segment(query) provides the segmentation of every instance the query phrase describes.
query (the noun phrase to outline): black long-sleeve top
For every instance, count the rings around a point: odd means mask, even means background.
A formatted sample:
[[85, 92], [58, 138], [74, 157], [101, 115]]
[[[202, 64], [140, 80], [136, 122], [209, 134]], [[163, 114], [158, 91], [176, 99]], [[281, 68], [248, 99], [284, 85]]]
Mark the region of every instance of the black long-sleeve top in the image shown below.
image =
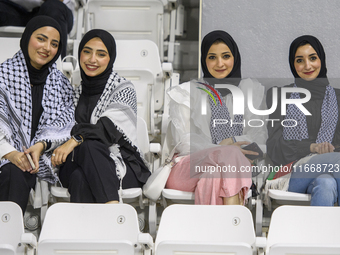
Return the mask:
[[145, 183], [149, 176], [150, 172], [144, 163], [136, 147], [132, 146], [129, 142], [124, 139], [123, 135], [109, 118], [105, 117], [101, 117], [96, 124], [91, 124], [90, 121], [92, 113], [101, 95], [102, 94], [91, 95], [81, 94], [75, 113], [75, 119], [78, 124], [75, 125], [71, 131], [71, 135], [80, 135], [85, 139], [96, 140], [100, 141], [109, 147], [114, 144], [118, 144], [120, 147], [120, 151], [126, 165], [131, 168], [135, 173], [137, 177], [140, 182]]
[[31, 141], [32, 141], [38, 128], [39, 121], [41, 116], [43, 112], [42, 102], [44, 85], [39, 85], [35, 86], [32, 86], [31, 88], [32, 108], [32, 114], [31, 133]]
[[[277, 108], [274, 113], [270, 114], [269, 119], [278, 119], [281, 121], [274, 121], [273, 128], [271, 120], [268, 122], [267, 129], [268, 127], [267, 151], [268, 155], [275, 165], [284, 165], [304, 157], [311, 153], [310, 150], [310, 146], [312, 143], [316, 143], [317, 136], [321, 125], [321, 108], [323, 101], [323, 95], [317, 98], [313, 97], [306, 103], [302, 105], [313, 115], [306, 116], [309, 139], [297, 140], [283, 140], [283, 127], [280, 122], [286, 117], [281, 115], [281, 89], [278, 87], [278, 103]], [[332, 143], [335, 146], [340, 145], [340, 125], [339, 127], [340, 117], [339, 117]], [[268, 108], [272, 107], [272, 88], [268, 90], [266, 99]], [[340, 109], [340, 90], [335, 88], [336, 98], [337, 96], [338, 109]], [[293, 84], [285, 86], [286, 87], [293, 87]], [[290, 98], [290, 93], [287, 93], [287, 98]]]

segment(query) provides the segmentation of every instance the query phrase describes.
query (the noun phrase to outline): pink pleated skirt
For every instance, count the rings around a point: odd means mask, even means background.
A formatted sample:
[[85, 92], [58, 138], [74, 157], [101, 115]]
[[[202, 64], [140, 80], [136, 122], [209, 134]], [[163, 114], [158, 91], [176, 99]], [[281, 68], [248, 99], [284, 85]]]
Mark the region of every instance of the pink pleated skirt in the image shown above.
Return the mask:
[[184, 157], [172, 167], [172, 169], [166, 184], [166, 188], [184, 191], [193, 192], [195, 193], [195, 204], [216, 205], [223, 205], [223, 197], [231, 197], [239, 194], [245, 200], [250, 187], [252, 183], [251, 176], [251, 165], [249, 161], [242, 153], [238, 147], [234, 146], [218, 146], [211, 148], [205, 149]]

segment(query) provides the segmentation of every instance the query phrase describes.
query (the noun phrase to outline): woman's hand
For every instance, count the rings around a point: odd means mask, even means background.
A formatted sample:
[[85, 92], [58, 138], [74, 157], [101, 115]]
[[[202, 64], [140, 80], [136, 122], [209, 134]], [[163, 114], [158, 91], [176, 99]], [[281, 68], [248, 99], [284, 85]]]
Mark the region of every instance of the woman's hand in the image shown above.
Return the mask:
[[29, 172], [33, 171], [33, 170], [24, 152], [20, 152], [15, 150], [2, 157], [6, 159], [7, 159], [12, 163], [22, 170], [24, 172]]
[[52, 165], [55, 166], [63, 164], [66, 160], [67, 156], [71, 153], [78, 144], [73, 138], [70, 139], [62, 145], [55, 149], [53, 152], [51, 160]]
[[233, 145], [234, 143], [232, 138], [230, 137], [231, 138], [227, 138], [223, 140], [218, 144], [220, 145]]
[[[244, 141], [240, 142], [237, 142], [232, 144], [233, 146], [237, 146], [245, 156], [248, 155], [259, 155], [259, 153], [254, 151], [246, 150], [242, 149], [241, 147], [242, 145], [246, 145], [250, 144], [250, 142]], [[253, 160], [247, 159], [252, 163], [253, 163]]]
[[[246, 141], [235, 142], [234, 144], [232, 137], [225, 139], [220, 142], [219, 145], [230, 145], [237, 146], [241, 151], [244, 155], [259, 155], [258, 152], [250, 151], [251, 150], [246, 150], [242, 149], [241, 145], [247, 145], [251, 143]], [[252, 163], [253, 163], [253, 160], [247, 159]]]
[[258, 152], [247, 150], [242, 149], [241, 147], [242, 145], [246, 145], [250, 144], [250, 142], [244, 141], [240, 142], [237, 142], [231, 145], [233, 145], [239, 147], [242, 153], [245, 155], [247, 154], [248, 155], [259, 155]]
[[310, 146], [310, 151], [313, 153], [323, 154], [325, 153], [334, 152], [335, 147], [330, 143], [326, 142], [322, 142], [324, 143], [312, 143]]
[[33, 174], [38, 172], [39, 170], [39, 159], [41, 154], [42, 154], [44, 147], [44, 146], [41, 142], [37, 143], [32, 146], [24, 151], [25, 156], [27, 157], [26, 154], [30, 154], [32, 158], [34, 164], [36, 168], [35, 169], [34, 171], [33, 169], [29, 172]]

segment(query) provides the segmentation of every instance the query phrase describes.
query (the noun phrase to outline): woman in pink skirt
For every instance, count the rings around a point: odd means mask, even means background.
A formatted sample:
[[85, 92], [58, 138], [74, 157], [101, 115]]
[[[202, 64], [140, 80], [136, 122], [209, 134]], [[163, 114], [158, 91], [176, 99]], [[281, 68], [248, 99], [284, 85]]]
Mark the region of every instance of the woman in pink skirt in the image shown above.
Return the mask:
[[[265, 120], [268, 116], [261, 116], [253, 114], [245, 103], [243, 114], [234, 114], [235, 101], [233, 105], [233, 96], [229, 89], [215, 88], [216, 84], [224, 84], [231, 85], [232, 90], [236, 89], [244, 94], [244, 102], [248, 104], [248, 92], [252, 90], [252, 103], [255, 109], [266, 109], [264, 98], [265, 89], [258, 81], [250, 79], [241, 79], [241, 59], [237, 45], [231, 36], [223, 31], [212, 31], [204, 37], [201, 47], [201, 65], [204, 76], [202, 81], [191, 81], [174, 87], [167, 93], [170, 99], [170, 116], [171, 124], [167, 139], [171, 139], [176, 153], [173, 160], [174, 164], [167, 182], [166, 188], [184, 191], [195, 192], [195, 204], [210, 204], [214, 205], [231, 204], [244, 204], [247, 194], [252, 182], [251, 178], [252, 162], [245, 155], [258, 155], [258, 152], [242, 149], [246, 145], [256, 141], [264, 153], [266, 149], [265, 144], [267, 137], [267, 133]], [[249, 120], [257, 122], [256, 127]]]

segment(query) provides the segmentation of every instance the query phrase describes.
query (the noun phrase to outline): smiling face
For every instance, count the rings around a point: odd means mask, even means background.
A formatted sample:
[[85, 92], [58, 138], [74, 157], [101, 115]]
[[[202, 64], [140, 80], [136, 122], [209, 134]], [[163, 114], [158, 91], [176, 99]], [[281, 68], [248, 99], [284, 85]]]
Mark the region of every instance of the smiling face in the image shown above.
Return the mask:
[[295, 54], [294, 65], [296, 71], [300, 78], [309, 81], [313, 80], [318, 77], [321, 67], [321, 61], [318, 55], [314, 49], [310, 44], [305, 44], [307, 45], [299, 46]]
[[212, 44], [208, 52], [206, 59], [206, 65], [210, 74], [215, 78], [220, 79], [224, 78], [229, 75], [232, 70], [234, 66], [234, 57], [229, 48], [224, 42], [218, 42], [213, 44]]
[[87, 76], [93, 77], [98, 75], [104, 72], [108, 65], [110, 60], [110, 57], [107, 49], [105, 45], [100, 38], [96, 37], [87, 42], [82, 50], [80, 54], [80, 63], [81, 67]]
[[60, 36], [58, 30], [52, 27], [46, 26], [47, 27], [42, 27], [34, 31], [30, 39], [28, 46], [28, 51], [30, 62], [33, 67], [37, 69], [41, 69], [43, 65], [49, 63], [55, 56], [57, 54], [60, 40]]

